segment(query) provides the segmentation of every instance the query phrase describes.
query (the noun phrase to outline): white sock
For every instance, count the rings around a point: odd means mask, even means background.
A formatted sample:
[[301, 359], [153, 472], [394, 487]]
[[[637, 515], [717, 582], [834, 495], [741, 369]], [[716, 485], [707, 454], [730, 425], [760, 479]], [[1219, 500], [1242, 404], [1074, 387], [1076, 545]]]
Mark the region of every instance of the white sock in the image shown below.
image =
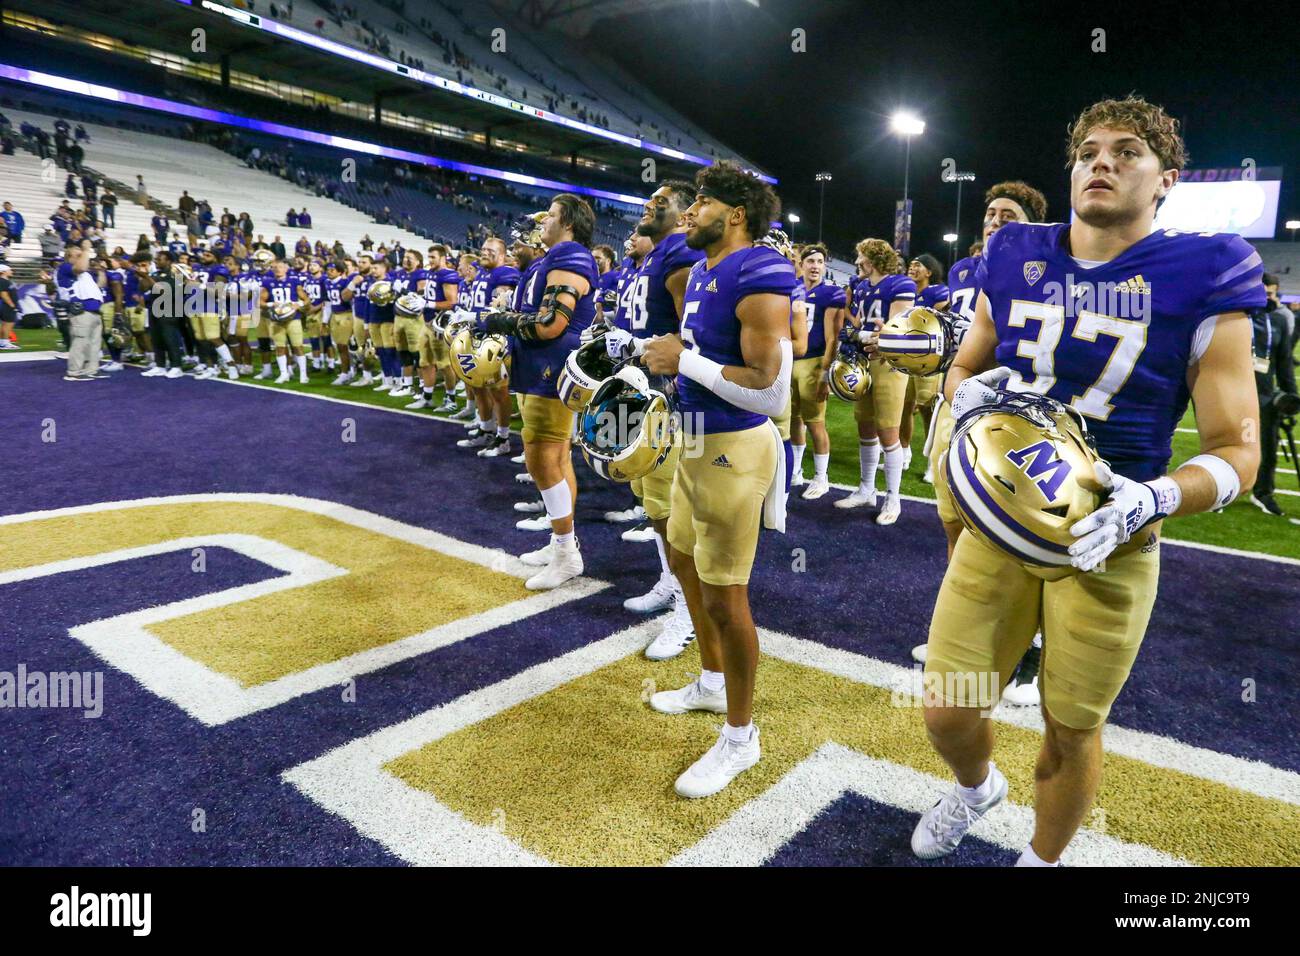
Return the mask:
[[481, 431], [487, 431], [493, 427], [492, 422], [488, 420], [477, 419], [476, 422], [476, 427]]
[[496, 431], [497, 437], [503, 439], [509, 439], [510, 435], [510, 429], [508, 425], [506, 426], [499, 426]]
[[306, 377], [307, 373], [307, 361], [305, 355], [298, 355], [296, 359], [300, 377]]
[[471, 414], [475, 415], [477, 421], [477, 411], [476, 402], [472, 398], [467, 401], [466, 407]]
[[1041, 859], [1036, 853], [1031, 844], [1027, 844], [1025, 849], [1017, 860], [1015, 866], [1020, 867], [1059, 867], [1061, 862], [1050, 863]]
[[896, 442], [892, 445], [884, 449], [884, 466], [887, 494], [896, 498], [899, 494], [904, 461], [903, 449], [900, 443]]
[[553, 540], [556, 545], [560, 547], [565, 547], [573, 543], [575, 539], [574, 532], [572, 531], [562, 534], [553, 534]]
[[223, 366], [233, 363], [233, 358], [228, 346], [224, 342], [216, 347], [216, 351]]
[[802, 469], [802, 463], [806, 448], [806, 444], [793, 444], [792, 442], [791, 447], [793, 454], [793, 474], [800, 474]]
[[990, 764], [990, 769], [984, 781], [976, 787], [970, 788], [957, 784], [956, 789], [967, 804], [971, 806], [976, 806], [985, 802], [993, 795], [992, 769]]
[[829, 453], [823, 454], [814, 453], [813, 457], [814, 459], [815, 479], [825, 479], [830, 455]]
[[661, 565], [661, 576], [670, 578], [673, 577], [669, 567], [666, 551], [665, 541], [663, 537], [656, 532], [654, 537]]
[[402, 378], [402, 382], [403, 386], [410, 388], [412, 384], [412, 375], [404, 375]]
[[542, 489], [540, 493], [549, 519], [553, 521], [568, 517], [572, 514], [573, 502], [570, 489], [566, 481], [562, 480], [550, 488]]
[[863, 488], [874, 489], [876, 474], [880, 459], [881, 447], [878, 439], [860, 439], [859, 453], [860, 457], [860, 481]]
[[723, 672], [716, 672], [705, 669], [701, 673], [699, 680], [702, 687], [706, 692], [712, 693], [716, 693], [723, 690], [725, 686], [725, 676]]
[[723, 734], [729, 741], [740, 744], [747, 743], [751, 740], [754, 728], [751, 720], [751, 722], [742, 727], [734, 727], [728, 723], [724, 723], [723, 730]]
[[287, 374], [288, 369], [287, 356], [281, 355], [277, 355], [276, 358], [279, 369], [282, 374]]

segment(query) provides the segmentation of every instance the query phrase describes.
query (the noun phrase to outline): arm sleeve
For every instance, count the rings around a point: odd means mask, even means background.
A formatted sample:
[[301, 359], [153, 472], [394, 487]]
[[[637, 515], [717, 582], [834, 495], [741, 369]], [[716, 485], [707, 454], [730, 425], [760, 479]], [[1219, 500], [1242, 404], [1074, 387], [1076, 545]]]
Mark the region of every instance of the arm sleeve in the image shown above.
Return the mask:
[[736, 407], [758, 414], [774, 417], [783, 413], [789, 400], [791, 371], [793, 361], [792, 344], [788, 338], [783, 338], [778, 342], [781, 353], [780, 369], [772, 384], [763, 389], [753, 389], [741, 386], [726, 379], [723, 375], [723, 366], [693, 350], [684, 351], [679, 358], [679, 373], [702, 385]]

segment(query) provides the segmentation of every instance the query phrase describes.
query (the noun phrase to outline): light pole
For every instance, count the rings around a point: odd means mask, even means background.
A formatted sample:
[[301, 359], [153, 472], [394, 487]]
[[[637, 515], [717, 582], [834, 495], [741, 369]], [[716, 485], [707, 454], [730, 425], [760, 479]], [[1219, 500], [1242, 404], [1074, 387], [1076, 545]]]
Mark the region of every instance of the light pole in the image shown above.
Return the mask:
[[902, 219], [896, 226], [896, 240], [900, 247], [899, 252], [904, 256], [908, 255], [910, 242], [910, 221], [908, 199], [910, 164], [910, 143], [912, 137], [923, 134], [925, 127], [925, 122], [913, 113], [904, 110], [895, 113], [891, 118], [891, 129], [895, 134], [903, 136], [905, 140], [905, 173], [902, 205], [900, 210]]
[[818, 244], [822, 243], [824, 211], [824, 198], [825, 184], [833, 180], [831, 172], [818, 172], [815, 176], [815, 180], [819, 185], [820, 194], [819, 205], [818, 238]]
[[975, 181], [975, 175], [973, 172], [963, 171], [956, 171], [944, 177], [948, 182], [957, 182], [957, 201], [954, 232], [956, 236], [953, 241], [957, 242], [960, 236], [960, 218], [962, 183], [966, 181]]
[[1291, 232], [1291, 241], [1294, 243], [1296, 239], [1296, 234], [1297, 230], [1300, 230], [1300, 220], [1289, 220], [1285, 223], [1285, 227]]
[[955, 263], [955, 244], [958, 240], [958, 233], [947, 233], [943, 236], [943, 240], [949, 245], [949, 261], [948, 266], [950, 270]]

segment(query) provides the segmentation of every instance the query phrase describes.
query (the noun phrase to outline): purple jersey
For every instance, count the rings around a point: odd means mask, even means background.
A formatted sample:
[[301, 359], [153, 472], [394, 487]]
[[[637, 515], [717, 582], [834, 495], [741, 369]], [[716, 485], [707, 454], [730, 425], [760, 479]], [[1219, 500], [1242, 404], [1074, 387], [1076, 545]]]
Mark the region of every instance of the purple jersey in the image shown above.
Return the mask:
[[915, 305], [931, 308], [937, 308], [942, 303], [948, 302], [950, 298], [950, 291], [946, 285], [938, 284], [931, 284], [916, 294]]
[[454, 305], [458, 295], [460, 286], [460, 277], [454, 269], [444, 267], [436, 270], [426, 270], [425, 276], [426, 282], [424, 292], [426, 316], [431, 316], [435, 310], [435, 303], [443, 299], [444, 287], [449, 284], [453, 286], [452, 300]]
[[844, 308], [847, 301], [846, 293], [843, 289], [828, 282], [824, 281], [809, 290], [802, 282], [798, 283], [804, 291], [809, 327], [808, 346], [804, 358], [822, 357], [826, 351], [825, 322], [826, 311], [833, 308]]
[[631, 333], [639, 339], [678, 333], [680, 322], [672, 296], [666, 286], [667, 277], [681, 269], [688, 269], [706, 257], [703, 251], [692, 249], [686, 245], [684, 233], [672, 233], [667, 236], [646, 255], [639, 268], [627, 281], [633, 286], [629, 304], [629, 324]]
[[518, 312], [533, 313], [537, 312], [537, 306], [532, 304], [530, 290], [535, 282], [544, 262], [544, 256], [537, 256], [525, 269], [521, 276], [520, 282], [515, 288], [512, 295], [511, 309]]
[[910, 305], [916, 298], [916, 286], [914, 281], [905, 275], [891, 274], [882, 277], [878, 283], [872, 283], [869, 278], [862, 279], [854, 289], [854, 314], [861, 326], [865, 321], [879, 328], [888, 316], [893, 302], [902, 301]]
[[613, 317], [618, 305], [618, 293], [625, 275], [625, 263], [615, 266], [600, 276], [598, 280], [598, 294], [603, 306], [606, 321], [612, 321]]
[[325, 293], [326, 277], [322, 274], [314, 276], [308, 274], [302, 279], [301, 284], [306, 291], [310, 302], [314, 306], [320, 306], [325, 300]]
[[325, 293], [331, 307], [331, 316], [336, 317], [350, 313], [352, 308], [351, 300], [344, 301], [343, 294], [349, 285], [353, 276], [336, 276], [338, 277], [325, 279]]
[[389, 278], [392, 283], [395, 295], [399, 297], [408, 292], [419, 292], [419, 283], [425, 280], [427, 273], [423, 268], [410, 271], [399, 269], [389, 273]]
[[357, 281], [353, 289], [353, 296], [352, 303], [354, 317], [369, 322], [371, 311], [368, 295], [368, 291], [373, 279], [368, 275], [358, 273], [356, 277]]
[[296, 277], [287, 275], [282, 279], [278, 279], [273, 274], [265, 276], [262, 280], [262, 287], [268, 294], [268, 303], [272, 305], [280, 303], [300, 301], [299, 291], [300, 285]]
[[[710, 269], [706, 260], [697, 261], [688, 278], [681, 329], [685, 346], [722, 365], [744, 365], [740, 342], [741, 325], [736, 315], [737, 308], [746, 296], [757, 294], [777, 294], [788, 298], [797, 279], [792, 264], [778, 252], [766, 246], [752, 246], [728, 254]], [[679, 374], [677, 378], [679, 406], [687, 426], [703, 434], [744, 430], [768, 421], [767, 416], [740, 409], [697, 382]]]
[[1240, 236], [1157, 230], [1111, 260], [1091, 267], [1075, 261], [1068, 248], [1069, 225], [1008, 223], [990, 238], [978, 268], [977, 282], [988, 299], [997, 337], [995, 361], [1014, 370], [1007, 388], [1037, 392], [1070, 404], [1083, 415], [1100, 451], [1118, 474], [1143, 482], [1163, 475], [1171, 455], [1171, 438], [1189, 400], [1188, 373], [1208, 345], [1216, 315], [1264, 307], [1260, 255]]
[[511, 390], [520, 393], [557, 398], [556, 381], [569, 354], [579, 346], [581, 333], [594, 320], [598, 273], [595, 260], [588, 248], [574, 241], [563, 241], [552, 247], [533, 270], [530, 266], [528, 281], [521, 286], [524, 290], [519, 311], [534, 313], [540, 309], [551, 272], [562, 271], [574, 273], [587, 279], [588, 290], [579, 300], [565, 331], [557, 337], [544, 342], [530, 342], [514, 340], [510, 376]]
[[623, 272], [616, 285], [617, 299], [617, 306], [613, 314], [612, 321], [615, 326], [625, 331], [631, 331], [631, 319], [632, 297], [635, 287], [634, 280], [640, 267], [629, 257], [624, 260]]
[[520, 278], [518, 270], [509, 266], [501, 266], [488, 270], [482, 270], [471, 284], [471, 303], [468, 308], [477, 316], [487, 310], [492, 302], [493, 293], [498, 287], [505, 286], [513, 288], [517, 286]]

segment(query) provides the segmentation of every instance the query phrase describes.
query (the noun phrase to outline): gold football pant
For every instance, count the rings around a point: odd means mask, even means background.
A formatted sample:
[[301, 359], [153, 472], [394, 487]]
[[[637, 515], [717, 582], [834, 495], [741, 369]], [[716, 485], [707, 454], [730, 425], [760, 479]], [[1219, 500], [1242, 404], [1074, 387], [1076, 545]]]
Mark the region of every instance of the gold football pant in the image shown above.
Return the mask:
[[876, 429], [898, 428], [901, 423], [904, 404], [908, 388], [909, 376], [895, 370], [883, 360], [878, 358], [870, 360], [871, 387], [854, 406], [855, 420], [860, 423], [873, 423]]
[[949, 705], [988, 709], [993, 707], [1040, 627], [1044, 638], [1039, 683], [1043, 703], [1052, 718], [1071, 729], [1088, 730], [1101, 725], [1127, 679], [1144, 636], [1156, 596], [1159, 568], [1158, 532], [1144, 528], [1136, 548], [1107, 559], [1104, 570], [1077, 574], [1047, 582], [1016, 560], [970, 534], [961, 534], [941, 586], [930, 627], [925, 675], [927, 693]]
[[[574, 414], [557, 399], [537, 395], [519, 394], [518, 398], [522, 423], [521, 435], [524, 442], [530, 444], [537, 442], [563, 442], [571, 439], [574, 425]], [[495, 386], [490, 391], [497, 391]], [[480, 409], [480, 414], [487, 410]]]
[[642, 478], [630, 482], [631, 490], [641, 501], [647, 517], [653, 521], [661, 520], [670, 516], [674, 476], [681, 456], [682, 446], [679, 435], [671, 451], [660, 466]]
[[822, 356], [798, 359], [793, 363], [791, 378], [791, 414], [800, 418], [805, 423], [816, 423], [824, 421], [826, 401], [816, 401], [817, 392], [823, 377]]
[[271, 323], [271, 337], [275, 346], [282, 349], [288, 345], [297, 350], [301, 350], [303, 343], [303, 325], [301, 319], [295, 318], [288, 322], [277, 322]]

